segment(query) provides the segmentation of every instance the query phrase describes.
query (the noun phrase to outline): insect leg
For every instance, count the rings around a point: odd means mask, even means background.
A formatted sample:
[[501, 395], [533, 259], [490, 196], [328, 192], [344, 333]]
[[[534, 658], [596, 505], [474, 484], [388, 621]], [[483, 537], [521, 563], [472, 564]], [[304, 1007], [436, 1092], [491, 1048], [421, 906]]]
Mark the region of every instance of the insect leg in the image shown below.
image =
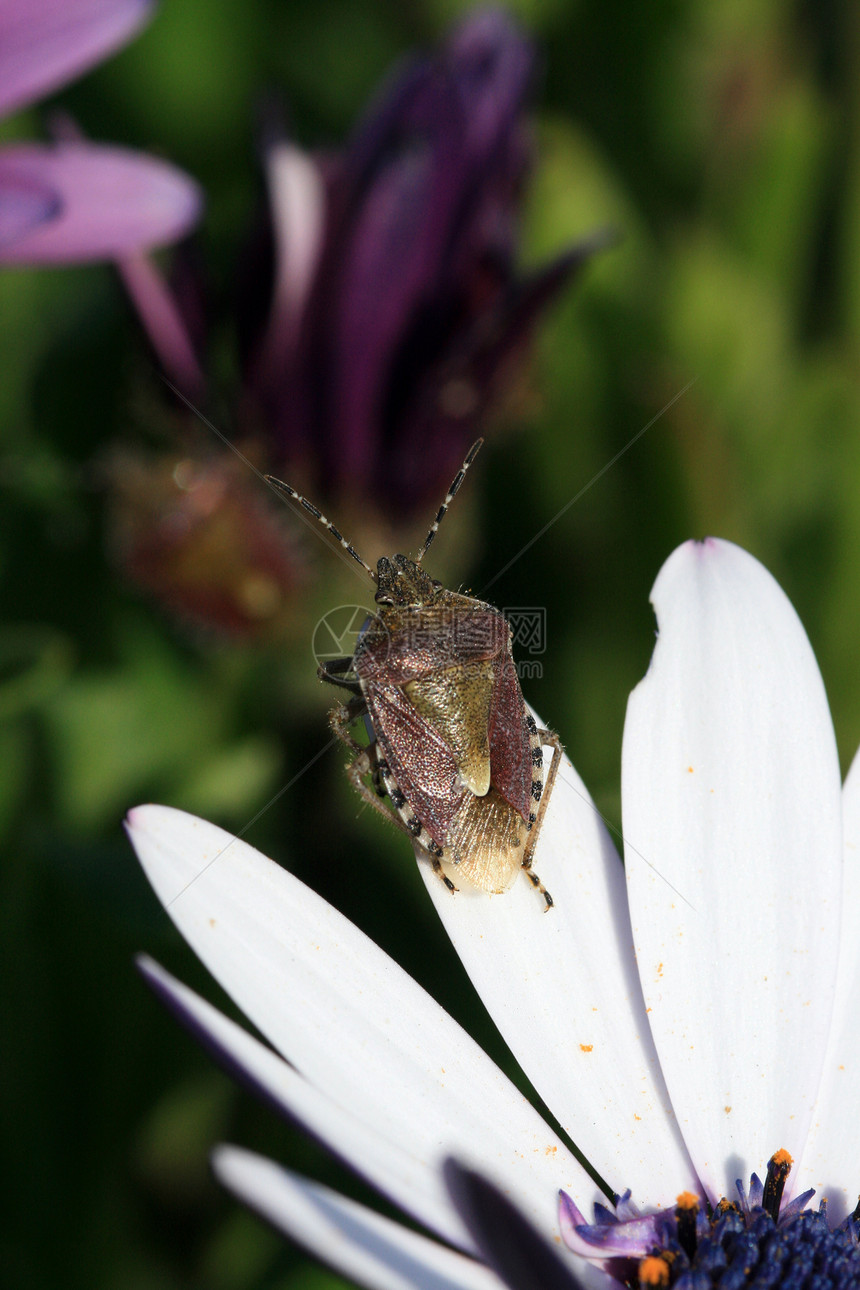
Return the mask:
[[562, 757], [563, 747], [557, 734], [545, 729], [538, 729], [530, 720], [530, 728], [532, 747], [550, 746], [553, 750], [551, 763], [545, 782], [537, 776], [533, 781], [533, 796], [537, 795], [539, 803], [534, 820], [530, 822], [530, 832], [522, 863], [529, 879], [545, 898], [547, 911], [553, 904], [553, 899], [531, 867], [540, 831]]
[[451, 893], [458, 891], [457, 888], [448, 876], [444, 873], [438, 856], [429, 852], [434, 873], [441, 879]]
[[331, 710], [329, 717], [329, 723], [333, 733], [349, 748], [354, 755], [352, 760], [345, 767], [346, 774], [352, 785], [368, 805], [390, 822], [399, 825], [399, 820], [383, 805], [374, 791], [369, 788], [364, 781], [364, 776], [370, 774], [377, 776], [376, 759], [370, 748], [362, 746], [351, 735], [349, 727], [354, 720], [366, 713], [366, 705], [363, 699], [356, 698]]
[[365, 700], [360, 697], [354, 697], [344, 704], [338, 705], [329, 712], [329, 724], [332, 731], [355, 755], [357, 759], [364, 758], [367, 763], [366, 774], [370, 769], [368, 749], [360, 744], [352, 737], [349, 727], [358, 718], [364, 715], [367, 710]]
[[353, 661], [352, 656], [338, 659], [333, 659], [319, 665], [317, 675], [320, 680], [347, 690], [356, 696], [361, 696], [361, 689], [357, 680], [344, 679], [344, 674], [350, 673], [353, 668]]

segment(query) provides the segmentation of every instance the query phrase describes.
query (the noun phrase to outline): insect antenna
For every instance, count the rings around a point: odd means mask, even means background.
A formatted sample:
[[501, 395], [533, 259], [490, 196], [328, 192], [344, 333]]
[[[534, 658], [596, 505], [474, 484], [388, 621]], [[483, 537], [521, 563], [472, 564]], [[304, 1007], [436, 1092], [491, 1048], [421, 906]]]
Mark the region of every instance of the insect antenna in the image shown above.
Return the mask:
[[420, 565], [438, 530], [440, 524], [452, 500], [458, 491], [465, 477], [467, 471], [483, 444], [483, 438], [479, 438], [471, 447], [462, 465], [454, 479], [444, 500], [438, 511], [427, 536], [415, 559], [415, 563]]
[[273, 490], [292, 501], [297, 503], [320, 523], [340, 544], [356, 562], [363, 567], [373, 582], [377, 582], [376, 574], [355, 549], [343, 536], [333, 523], [326, 518], [316, 506], [286, 483], [270, 475], [266, 475], [265, 480]]

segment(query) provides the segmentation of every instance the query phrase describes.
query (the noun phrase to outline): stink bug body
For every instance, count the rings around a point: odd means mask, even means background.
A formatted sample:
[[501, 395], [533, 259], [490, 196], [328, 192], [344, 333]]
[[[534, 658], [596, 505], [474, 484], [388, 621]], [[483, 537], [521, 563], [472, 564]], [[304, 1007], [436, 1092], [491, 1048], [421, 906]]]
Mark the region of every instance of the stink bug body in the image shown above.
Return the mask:
[[[352, 784], [370, 806], [404, 830], [429, 858], [436, 873], [452, 892], [457, 889], [441, 865], [448, 864], [468, 883], [488, 893], [506, 892], [522, 868], [550, 906], [554, 903], [532, 867], [532, 858], [563, 751], [558, 736], [537, 726], [524, 703], [511, 652], [511, 631], [503, 615], [484, 601], [446, 589], [423, 570], [421, 562], [482, 441], [478, 440], [465, 459], [415, 560], [399, 554], [380, 558], [375, 573], [317, 508], [285, 484], [270, 478], [270, 484], [312, 513], [365, 569], [375, 584], [378, 613], [366, 623], [351, 657], [331, 660], [319, 667], [320, 678], [350, 692], [350, 699], [329, 714], [332, 730], [355, 754], [346, 769]], [[349, 728], [361, 716], [367, 719], [372, 742], [366, 748], [354, 739]], [[552, 762], [544, 781], [543, 746], [553, 747]], [[382, 804], [387, 795], [395, 811]]]

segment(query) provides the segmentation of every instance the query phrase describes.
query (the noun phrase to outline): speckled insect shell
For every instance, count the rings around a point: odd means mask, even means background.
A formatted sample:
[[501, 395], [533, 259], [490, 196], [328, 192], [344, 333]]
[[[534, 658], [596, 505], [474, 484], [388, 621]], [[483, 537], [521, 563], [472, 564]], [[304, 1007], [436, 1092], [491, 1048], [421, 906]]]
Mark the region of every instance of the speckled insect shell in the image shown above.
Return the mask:
[[542, 755], [536, 727], [526, 711], [510, 649], [510, 630], [504, 617], [487, 603], [444, 589], [406, 556], [380, 560], [377, 570], [379, 614], [369, 625], [356, 648], [354, 667], [379, 747], [376, 763], [385, 789], [409, 832], [428, 853], [457, 867], [457, 876], [486, 891], [502, 892], [511, 885], [523, 864], [527, 835], [534, 823], [542, 786]]
[[[552, 899], [530, 865], [563, 751], [556, 734], [538, 728], [525, 707], [512, 656], [510, 628], [502, 614], [485, 602], [444, 588], [424, 571], [420, 563], [482, 442], [478, 441], [468, 454], [434, 520], [424, 544], [415, 560], [399, 555], [379, 559], [375, 574], [338, 530], [313, 505], [287, 485], [270, 478], [269, 483], [316, 518], [375, 582], [378, 611], [360, 636], [353, 656], [330, 661], [319, 668], [320, 678], [350, 693], [350, 699], [330, 711], [331, 730], [354, 754], [346, 769], [352, 784], [368, 805], [404, 830], [430, 860], [434, 870], [451, 891], [457, 891], [450, 872], [483, 891], [497, 894], [508, 890], [521, 868], [551, 908]], [[349, 729], [362, 716], [368, 719], [373, 738], [368, 746], [359, 745]], [[552, 765], [544, 782], [542, 748], [553, 747]], [[381, 803], [388, 796], [396, 814]]]

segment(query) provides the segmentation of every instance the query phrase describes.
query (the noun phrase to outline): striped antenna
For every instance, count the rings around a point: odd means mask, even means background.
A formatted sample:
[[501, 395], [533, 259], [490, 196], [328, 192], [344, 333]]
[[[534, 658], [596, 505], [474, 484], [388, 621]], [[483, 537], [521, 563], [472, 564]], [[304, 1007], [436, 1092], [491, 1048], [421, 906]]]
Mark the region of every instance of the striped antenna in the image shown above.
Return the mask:
[[292, 501], [296, 502], [316, 520], [327, 529], [330, 534], [335, 538], [354, 560], [363, 567], [373, 582], [377, 582], [376, 574], [367, 564], [356, 550], [343, 536], [333, 523], [328, 520], [316, 506], [286, 483], [270, 475], [266, 475], [265, 480], [273, 490]]
[[452, 500], [458, 491], [465, 477], [467, 471], [483, 444], [483, 438], [479, 438], [472, 446], [467, 454], [462, 466], [455, 477], [443, 502], [439, 509], [426, 538], [415, 560], [416, 564], [420, 565], [438, 530], [440, 524]]

